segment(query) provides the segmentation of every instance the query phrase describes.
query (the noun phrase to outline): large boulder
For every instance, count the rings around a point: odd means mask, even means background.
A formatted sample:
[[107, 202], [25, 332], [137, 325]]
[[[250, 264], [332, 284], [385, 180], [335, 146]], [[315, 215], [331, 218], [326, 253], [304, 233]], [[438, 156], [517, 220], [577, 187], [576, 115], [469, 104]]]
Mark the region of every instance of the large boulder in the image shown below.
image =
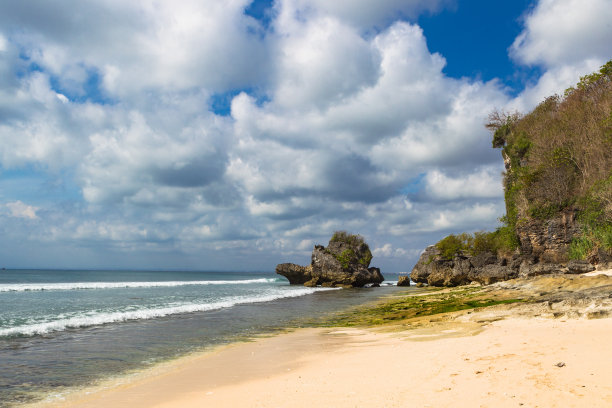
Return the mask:
[[482, 252], [473, 256], [458, 254], [452, 259], [445, 259], [439, 249], [435, 246], [429, 246], [423, 253], [410, 274], [410, 278], [418, 284], [427, 284], [431, 286], [456, 286], [469, 284], [473, 282], [486, 285], [505, 280], [516, 278], [519, 273], [519, 263], [513, 261], [509, 263], [507, 259], [498, 257], [490, 252]]
[[595, 270], [595, 268], [592, 264], [585, 260], [570, 260], [567, 265], [568, 273], [573, 274], [578, 274], [587, 273]]
[[410, 275], [410, 279], [416, 283], [427, 284], [428, 282], [428, 278], [431, 273], [431, 264], [434, 260], [439, 258], [440, 250], [436, 246], [432, 245], [427, 247], [420, 257], [418, 261], [411, 271]]
[[400, 275], [398, 279], [397, 286], [411, 286], [411, 280], [409, 275]]
[[378, 268], [369, 267], [372, 256], [370, 249], [361, 236], [349, 234], [341, 231], [334, 234], [327, 247], [320, 245], [315, 245], [311, 258], [311, 264], [305, 267], [293, 264], [279, 264], [276, 268], [276, 273], [286, 277], [291, 284], [303, 284], [307, 286], [318, 286], [333, 287], [337, 286], [346, 287], [362, 287], [368, 284], [380, 284], [384, 279]]
[[518, 276], [518, 270], [508, 266], [504, 266], [497, 264], [488, 264], [479, 268], [475, 268], [470, 271], [468, 277], [471, 282], [475, 282], [486, 285], [515, 278]]
[[471, 269], [471, 264], [467, 258], [459, 257], [455, 257], [453, 261], [441, 260], [433, 260], [430, 264], [430, 273], [427, 279], [427, 283], [431, 286], [456, 286], [468, 284], [470, 283], [468, 276]]

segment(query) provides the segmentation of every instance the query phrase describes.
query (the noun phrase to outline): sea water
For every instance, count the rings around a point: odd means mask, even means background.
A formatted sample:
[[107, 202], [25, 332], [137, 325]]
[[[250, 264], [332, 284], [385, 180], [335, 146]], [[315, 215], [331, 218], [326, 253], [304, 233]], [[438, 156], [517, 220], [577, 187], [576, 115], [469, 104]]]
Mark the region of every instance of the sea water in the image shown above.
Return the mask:
[[0, 407], [8, 407], [90, 384], [100, 379], [117, 375], [191, 352], [291, 326], [389, 294], [401, 289], [391, 285], [398, 279], [396, 274], [380, 288], [362, 289], [309, 288], [289, 285], [286, 279], [269, 272], [258, 273], [230, 272], [26, 270], [1, 270], [0, 275]]

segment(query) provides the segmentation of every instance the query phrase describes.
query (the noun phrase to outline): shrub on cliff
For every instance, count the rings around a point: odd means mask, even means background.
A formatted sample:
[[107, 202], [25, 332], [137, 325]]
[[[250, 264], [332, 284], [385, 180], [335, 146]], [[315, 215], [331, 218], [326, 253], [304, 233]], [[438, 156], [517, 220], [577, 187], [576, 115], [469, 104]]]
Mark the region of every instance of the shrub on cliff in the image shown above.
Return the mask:
[[350, 248], [344, 249], [340, 254], [333, 254], [335, 258], [339, 261], [343, 268], [347, 269], [351, 263], [358, 263], [366, 267], [368, 267], [372, 259], [372, 254], [368, 245], [363, 237], [359, 235], [349, 233], [346, 231], [336, 231], [330, 240], [330, 244], [335, 242], [345, 244]]
[[444, 238], [434, 245], [440, 250], [440, 255], [443, 259], [450, 260], [457, 255], [475, 256], [484, 253], [490, 253], [496, 255], [500, 252], [504, 254], [510, 252], [515, 248], [515, 244], [513, 234], [509, 232], [507, 228], [502, 227], [492, 232], [480, 231], [473, 234], [462, 233], [456, 235], [452, 234]]
[[584, 259], [589, 253], [601, 248], [612, 251], [610, 244], [612, 227], [612, 61], [608, 61], [598, 72], [584, 76], [576, 86], [568, 89], [563, 96], [555, 95], [546, 99], [531, 112], [525, 115], [495, 112], [490, 115], [487, 127], [493, 131], [492, 147], [501, 148], [506, 166], [504, 181], [506, 212], [504, 219], [506, 227], [516, 231], [516, 226], [530, 219], [550, 219], [564, 210], [578, 210], [578, 219], [585, 233], [576, 238], [570, 249], [570, 257]]

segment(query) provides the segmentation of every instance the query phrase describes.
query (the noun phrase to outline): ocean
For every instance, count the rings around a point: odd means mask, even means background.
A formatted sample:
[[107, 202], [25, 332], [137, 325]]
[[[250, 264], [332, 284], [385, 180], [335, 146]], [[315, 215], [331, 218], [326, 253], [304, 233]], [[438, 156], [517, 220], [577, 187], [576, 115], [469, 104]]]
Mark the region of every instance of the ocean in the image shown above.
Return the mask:
[[380, 288], [352, 289], [310, 288], [289, 285], [286, 279], [269, 272], [119, 271], [41, 270], [1, 270], [0, 275], [0, 407], [9, 407], [50, 397], [59, 396], [66, 392], [187, 354], [289, 327], [300, 327], [317, 318], [405, 289], [396, 287], [397, 275], [385, 274], [386, 280]]

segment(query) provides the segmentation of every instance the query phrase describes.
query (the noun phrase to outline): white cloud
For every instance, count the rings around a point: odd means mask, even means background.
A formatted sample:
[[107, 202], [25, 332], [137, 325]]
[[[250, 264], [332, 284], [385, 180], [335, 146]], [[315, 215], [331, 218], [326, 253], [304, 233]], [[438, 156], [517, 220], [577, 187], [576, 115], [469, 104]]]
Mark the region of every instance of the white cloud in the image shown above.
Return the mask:
[[88, 70], [95, 70], [101, 73], [105, 90], [112, 94], [132, 99], [136, 92], [159, 88], [176, 90], [202, 86], [214, 92], [245, 86], [253, 86], [267, 76], [267, 52], [259, 35], [261, 28], [257, 22], [243, 13], [250, 0], [235, 0], [220, 2], [213, 0], [200, 1], [193, 0], [177, 2], [146, 0], [141, 2], [109, 1], [98, 0], [85, 2], [71, 0], [63, 5], [67, 9], [43, 2], [34, 7], [19, 3], [4, 3], [0, 8], [0, 25], [18, 30], [16, 34], [32, 60], [57, 75], [64, 86], [73, 87], [83, 82]]
[[425, 177], [426, 189], [426, 194], [432, 198], [446, 200], [455, 200], [469, 198], [499, 198], [503, 193], [501, 174], [503, 167], [501, 164], [479, 168], [475, 172], [467, 174], [463, 177], [450, 177], [438, 170], [433, 170], [427, 173]]
[[282, 2], [284, 6], [289, 8], [292, 14], [307, 15], [316, 13], [320, 14], [331, 15], [348, 23], [362, 30], [367, 30], [375, 27], [382, 28], [401, 17], [413, 18], [424, 12], [435, 12], [448, 5], [453, 5], [455, 1], [441, 0], [354, 0], [350, 2], [318, 0], [293, 0]]
[[[97, 248], [101, 262], [116, 251], [157, 262], [159, 253], [168, 254], [168, 263], [189, 259], [198, 268], [230, 262], [241, 268], [267, 268], [279, 259], [306, 258], [315, 243], [325, 244], [334, 230], [344, 229], [363, 234], [381, 262], [406, 271], [422, 247], [446, 233], [495, 227], [504, 210], [500, 185], [501, 159], [483, 125], [491, 109], [511, 107], [527, 110], [544, 96], [565, 88], [611, 53], [596, 35], [577, 28], [571, 41], [559, 41], [543, 52], [541, 43], [556, 40], [548, 35], [549, 16], [576, 3], [542, 1], [526, 19], [525, 31], [512, 49], [518, 62], [545, 65], [546, 71], [539, 82], [512, 101], [499, 82], [448, 78], [444, 73], [445, 57], [428, 50], [426, 31], [397, 17], [433, 12], [452, 3], [444, 1], [398, 0], [344, 2], [277, 0], [269, 30], [243, 12], [249, 0], [213, 1], [67, 1], [60, 6], [43, 3], [34, 9], [23, 2], [5, 2], [0, 5], [0, 159], [2, 170], [39, 172], [45, 180], [35, 187], [40, 200], [23, 205], [23, 190], [3, 190], [3, 201], [13, 203], [3, 212], [0, 231], [80, 251], [95, 260], [90, 248]], [[65, 202], [50, 202], [44, 192], [57, 178], [73, 184], [78, 191]], [[229, 117], [210, 112], [213, 95], [234, 92]], [[569, 51], [579, 44], [593, 58], [574, 60]], [[37, 218], [37, 230], [29, 229], [23, 219]], [[582, 13], [597, 27], [603, 19]]]
[[5, 204], [7, 208], [8, 208], [10, 212], [10, 216], [18, 218], [24, 218], [33, 220], [38, 218], [36, 214], [38, 208], [33, 206], [28, 205], [20, 201], [10, 202]]
[[543, 67], [544, 71], [538, 82], [528, 87], [510, 104], [511, 108], [525, 112], [531, 110], [546, 97], [555, 94], [563, 94], [564, 90], [576, 84], [580, 77], [595, 71], [612, 57], [612, 3], [608, 0], [540, 0], [534, 8], [525, 16], [524, 29], [509, 49], [510, 54], [517, 62], [528, 65], [537, 65]]
[[7, 51], [8, 47], [8, 42], [6, 38], [1, 34], [0, 35], [0, 52], [4, 52]]
[[391, 256], [393, 252], [393, 248], [392, 244], [388, 243], [386, 243], [381, 247], [375, 248], [371, 253], [375, 256], [383, 256], [387, 257]]
[[540, 0], [534, 9], [525, 19], [525, 28], [515, 40], [510, 50], [513, 57], [525, 64], [541, 64], [547, 67], [554, 67], [564, 64], [573, 64], [597, 57], [609, 58], [611, 49], [612, 27], [612, 3], [608, 0]]

